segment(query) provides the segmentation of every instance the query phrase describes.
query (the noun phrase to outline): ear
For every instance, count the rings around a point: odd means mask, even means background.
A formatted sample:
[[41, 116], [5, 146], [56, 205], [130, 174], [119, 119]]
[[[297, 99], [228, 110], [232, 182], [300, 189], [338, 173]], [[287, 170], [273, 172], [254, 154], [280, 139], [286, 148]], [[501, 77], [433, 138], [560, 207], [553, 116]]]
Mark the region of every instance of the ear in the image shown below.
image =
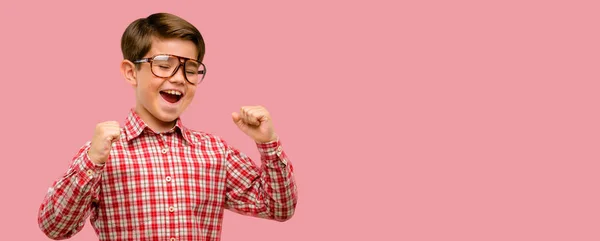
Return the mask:
[[135, 64], [130, 61], [126, 59], [122, 61], [120, 68], [122, 74], [126, 81], [133, 87], [137, 86], [137, 79], [136, 68]]

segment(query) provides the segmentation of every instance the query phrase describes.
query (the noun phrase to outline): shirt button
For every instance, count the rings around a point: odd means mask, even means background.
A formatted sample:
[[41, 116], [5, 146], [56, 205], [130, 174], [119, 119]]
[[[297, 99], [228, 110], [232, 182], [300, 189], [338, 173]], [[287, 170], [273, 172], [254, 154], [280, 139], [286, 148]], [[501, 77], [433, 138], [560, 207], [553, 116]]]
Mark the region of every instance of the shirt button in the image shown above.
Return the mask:
[[172, 206], [168, 208], [169, 212], [174, 212], [175, 211], [175, 207], [173, 206]]
[[95, 173], [91, 170], [89, 170], [85, 173], [89, 176], [92, 177], [94, 174]]
[[165, 149], [162, 149], [162, 153], [164, 154], [167, 153], [168, 149], [167, 148], [163, 148]]
[[168, 176], [165, 178], [166, 182], [169, 182], [173, 179], [169, 176]]
[[169, 241], [176, 241], [177, 239], [173, 237], [169, 239], [171, 240]]

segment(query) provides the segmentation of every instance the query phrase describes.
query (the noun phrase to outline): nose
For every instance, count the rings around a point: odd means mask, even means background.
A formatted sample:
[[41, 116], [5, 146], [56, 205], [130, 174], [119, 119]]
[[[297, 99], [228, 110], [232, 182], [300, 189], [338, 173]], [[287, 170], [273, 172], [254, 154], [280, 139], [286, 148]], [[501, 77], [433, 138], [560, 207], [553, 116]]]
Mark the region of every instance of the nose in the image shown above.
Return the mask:
[[183, 63], [180, 63], [172, 77], [168, 80], [173, 83], [179, 83], [184, 84], [186, 80], [185, 79], [185, 75]]

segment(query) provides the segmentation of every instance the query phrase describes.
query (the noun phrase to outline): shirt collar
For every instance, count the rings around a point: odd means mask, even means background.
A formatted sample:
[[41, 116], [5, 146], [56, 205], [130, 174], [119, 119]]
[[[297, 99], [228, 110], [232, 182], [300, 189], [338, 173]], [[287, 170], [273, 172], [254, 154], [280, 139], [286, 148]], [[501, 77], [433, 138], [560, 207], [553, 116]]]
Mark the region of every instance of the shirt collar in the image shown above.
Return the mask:
[[[151, 130], [141, 118], [136, 111], [132, 108], [129, 112], [125, 125], [125, 132], [127, 141], [134, 139], [140, 135], [146, 129], [151, 132], [156, 133]], [[183, 137], [183, 139], [189, 143], [191, 143], [190, 138], [190, 131], [184, 126], [182, 122], [181, 117], [177, 118], [175, 126], [170, 130], [166, 132], [178, 131], [176, 130], [180, 131]]]

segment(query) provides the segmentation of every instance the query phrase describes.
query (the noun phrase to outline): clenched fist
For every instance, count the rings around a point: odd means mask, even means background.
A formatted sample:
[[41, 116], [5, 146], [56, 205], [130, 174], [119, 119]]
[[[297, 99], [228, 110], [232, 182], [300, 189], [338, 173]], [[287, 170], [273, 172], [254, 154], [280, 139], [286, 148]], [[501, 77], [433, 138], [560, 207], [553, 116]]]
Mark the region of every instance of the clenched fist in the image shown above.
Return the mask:
[[106, 121], [108, 122], [103, 122], [96, 125], [95, 131], [92, 139], [90, 148], [88, 152], [89, 157], [91, 161], [97, 164], [104, 164], [108, 159], [110, 152], [112, 144], [120, 138], [120, 126], [118, 122], [114, 121]]
[[269, 112], [265, 108], [261, 106], [245, 106], [240, 108], [240, 113], [232, 113], [232, 118], [234, 122], [239, 128], [243, 132], [252, 138], [256, 142], [260, 143], [264, 143], [276, 140], [277, 138]]

